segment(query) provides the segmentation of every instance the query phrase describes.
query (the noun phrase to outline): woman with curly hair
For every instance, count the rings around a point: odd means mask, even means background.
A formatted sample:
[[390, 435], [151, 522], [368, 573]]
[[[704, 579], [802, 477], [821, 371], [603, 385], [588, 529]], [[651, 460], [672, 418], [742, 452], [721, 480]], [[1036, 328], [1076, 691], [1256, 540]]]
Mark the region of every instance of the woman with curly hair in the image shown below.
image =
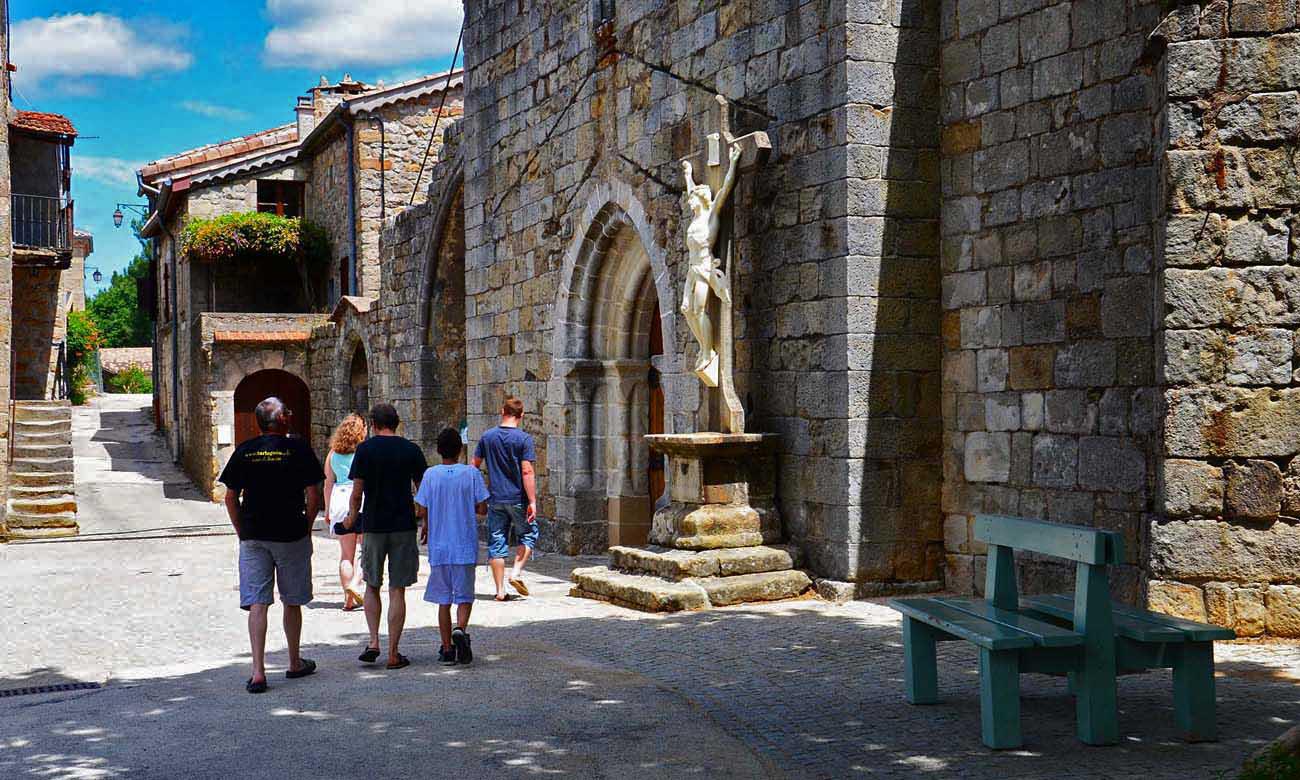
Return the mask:
[[356, 557], [362, 534], [350, 532], [335, 535], [334, 528], [347, 517], [353, 485], [349, 475], [356, 448], [366, 438], [367, 428], [364, 419], [356, 414], [350, 414], [338, 426], [332, 436], [324, 467], [325, 475], [326, 517], [331, 534], [340, 540], [339, 576], [345, 594], [343, 610], [353, 611], [363, 606], [364, 597], [361, 585], [362, 573]]

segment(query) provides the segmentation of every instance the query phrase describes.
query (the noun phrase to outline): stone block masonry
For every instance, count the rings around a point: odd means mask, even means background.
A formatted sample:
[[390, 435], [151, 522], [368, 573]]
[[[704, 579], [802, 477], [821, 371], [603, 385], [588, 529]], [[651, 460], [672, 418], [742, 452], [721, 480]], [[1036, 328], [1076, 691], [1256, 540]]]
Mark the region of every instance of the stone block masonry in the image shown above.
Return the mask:
[[1242, 635], [1300, 636], [1300, 423], [1300, 366], [1294, 329], [1300, 320], [1300, 179], [1294, 157], [1300, 138], [1300, 21], [1294, 3], [1241, 0], [1180, 7], [1161, 24], [1155, 35], [1167, 49], [1166, 133], [1161, 140], [1165, 164], [1163, 242], [1161, 351], [1164, 416], [1160, 503], [1149, 529], [1150, 603], [1165, 611], [1233, 626]]
[[[1115, 571], [1114, 591], [1130, 601], [1141, 599], [1144, 529], [1152, 516], [1158, 437], [1154, 303], [1159, 161], [1152, 142], [1159, 125], [1159, 81], [1141, 60], [1149, 33], [1160, 20], [1158, 3], [1140, 1], [1035, 3], [943, 1], [941, 18], [943, 399], [946, 586], [962, 592], [983, 592], [983, 548], [970, 533], [975, 513], [1008, 514], [1103, 527], [1124, 533], [1128, 557]], [[1046, 590], [1069, 582], [1070, 572], [1045, 566], [1022, 567], [1027, 590]]]

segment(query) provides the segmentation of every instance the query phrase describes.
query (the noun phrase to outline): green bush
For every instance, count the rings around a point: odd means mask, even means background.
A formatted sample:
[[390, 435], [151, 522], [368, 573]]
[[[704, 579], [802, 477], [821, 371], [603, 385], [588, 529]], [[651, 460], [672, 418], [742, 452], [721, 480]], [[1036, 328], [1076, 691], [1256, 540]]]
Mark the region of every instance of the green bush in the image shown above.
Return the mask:
[[134, 364], [107, 379], [105, 383], [107, 392], [114, 393], [137, 394], [148, 394], [153, 392], [153, 386], [151, 374], [139, 366]]
[[1300, 756], [1285, 751], [1281, 746], [1277, 746], [1260, 758], [1249, 762], [1238, 777], [1241, 780], [1300, 780]]

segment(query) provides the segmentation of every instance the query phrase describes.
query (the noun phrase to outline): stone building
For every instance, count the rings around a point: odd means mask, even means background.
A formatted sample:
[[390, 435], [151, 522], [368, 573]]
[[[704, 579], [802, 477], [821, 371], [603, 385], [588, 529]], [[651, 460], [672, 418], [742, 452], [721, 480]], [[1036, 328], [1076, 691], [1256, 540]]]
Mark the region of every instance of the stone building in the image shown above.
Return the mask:
[[[464, 416], [472, 439], [492, 424], [503, 394], [522, 395], [538, 445], [544, 545], [575, 554], [638, 538], [667, 476], [641, 435], [697, 430], [702, 391], [688, 369], [694, 350], [677, 308], [684, 270], [681, 159], [700, 151], [722, 122], [715, 95], [726, 96], [736, 134], [764, 129], [775, 147], [767, 163], [740, 176], [735, 196], [737, 383], [751, 429], [782, 434], [778, 501], [787, 535], [829, 596], [943, 587], [966, 593], [983, 590], [984, 550], [970, 532], [976, 513], [1012, 514], [1116, 529], [1128, 543], [1113, 586], [1126, 599], [1255, 634], [1300, 635], [1300, 365], [1294, 330], [1300, 308], [1300, 180], [1290, 161], [1300, 137], [1300, 22], [1294, 4], [1249, 0], [1175, 6], [1148, 0], [707, 0], [697, 3], [485, 0], [466, 4], [464, 118], [448, 132], [424, 202], [388, 216], [379, 245], [377, 285], [347, 298], [307, 341], [317, 442], [360, 390], [397, 400], [426, 447], [436, 427]], [[1023, 584], [1034, 589], [1062, 587], [1070, 572], [1030, 559]], [[361, 363], [348, 343], [369, 346]]]
[[[159, 419], [174, 452], [205, 490], [220, 495], [215, 479], [234, 445], [257, 433], [251, 413], [256, 402], [273, 393], [282, 396], [296, 409], [295, 426], [300, 436], [329, 426], [331, 419], [313, 426], [315, 401], [309, 388], [308, 348], [315, 328], [329, 324], [332, 307], [345, 311], [351, 296], [376, 295], [380, 282], [378, 237], [381, 224], [392, 212], [424, 198], [415, 181], [437, 158], [425, 159], [440, 103], [444, 126], [460, 114], [459, 77], [444, 74], [391, 85], [368, 86], [346, 77], [333, 85], [324, 78], [296, 102], [296, 122], [159, 159], [140, 169], [141, 188], [152, 208], [141, 235], [155, 240], [156, 402]], [[257, 211], [304, 218], [325, 229], [333, 253], [328, 267], [304, 288], [293, 269], [284, 264], [224, 265], [192, 261], [179, 251], [179, 237], [187, 218]], [[367, 350], [358, 353], [364, 370]]]
[[0, 445], [6, 455], [0, 459], [0, 512], [0, 540], [71, 535], [77, 532], [76, 503], [71, 456], [71, 413], [67, 399], [68, 379], [64, 345], [68, 312], [84, 302], [82, 267], [93, 246], [88, 235], [75, 232], [71, 194], [72, 176], [69, 151], [77, 134], [72, 122], [58, 114], [15, 110], [11, 103], [8, 55], [8, 4], [0, 1], [0, 49], [6, 61], [0, 93]]

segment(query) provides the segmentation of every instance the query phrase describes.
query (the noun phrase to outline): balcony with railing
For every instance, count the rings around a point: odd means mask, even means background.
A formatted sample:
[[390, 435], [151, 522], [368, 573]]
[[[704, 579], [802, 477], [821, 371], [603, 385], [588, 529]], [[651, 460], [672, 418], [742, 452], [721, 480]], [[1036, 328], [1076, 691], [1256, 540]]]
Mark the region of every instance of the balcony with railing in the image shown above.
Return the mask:
[[63, 268], [69, 267], [72, 260], [74, 215], [73, 201], [67, 198], [37, 195], [13, 194], [11, 198], [12, 220], [12, 241], [14, 248], [14, 260], [15, 264]]

